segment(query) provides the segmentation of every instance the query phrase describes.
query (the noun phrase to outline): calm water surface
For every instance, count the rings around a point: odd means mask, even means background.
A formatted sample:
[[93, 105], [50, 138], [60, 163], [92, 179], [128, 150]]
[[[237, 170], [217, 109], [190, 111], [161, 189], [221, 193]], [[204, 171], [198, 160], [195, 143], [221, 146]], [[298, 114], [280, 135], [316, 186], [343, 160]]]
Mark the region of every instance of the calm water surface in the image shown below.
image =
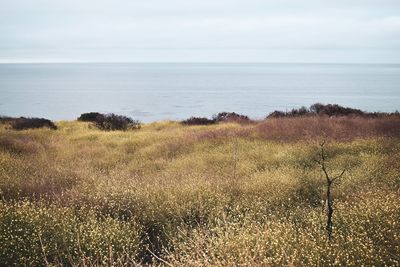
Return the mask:
[[369, 111], [392, 111], [400, 109], [400, 65], [329, 64], [234, 64], [204, 63], [124, 63], [92, 64], [0, 64], [0, 114], [11, 116], [27, 116], [44, 117], [56, 120], [74, 119], [83, 112], [96, 111], [107, 113], [111, 112], [127, 115], [145, 122], [168, 119], [181, 119], [193, 116], [209, 116], [222, 111], [233, 111], [249, 115], [254, 118], [262, 118], [275, 109], [284, 110], [311, 104], [316, 102], [329, 103], [336, 103]]

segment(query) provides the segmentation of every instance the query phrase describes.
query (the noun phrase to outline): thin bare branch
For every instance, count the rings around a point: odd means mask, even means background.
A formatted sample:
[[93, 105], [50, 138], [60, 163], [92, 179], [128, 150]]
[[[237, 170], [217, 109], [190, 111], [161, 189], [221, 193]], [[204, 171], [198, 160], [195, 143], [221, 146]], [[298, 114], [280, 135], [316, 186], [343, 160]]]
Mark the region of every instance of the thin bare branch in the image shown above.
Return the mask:
[[165, 260], [161, 258], [155, 254], [149, 249], [147, 247], [147, 251], [154, 257], [158, 260], [169, 266], [174, 266], [171, 264]]
[[332, 180], [332, 182], [338, 179], [342, 178], [343, 174], [345, 173], [346, 169], [343, 169], [343, 170], [339, 175], [334, 177], [335, 178], [330, 179]]

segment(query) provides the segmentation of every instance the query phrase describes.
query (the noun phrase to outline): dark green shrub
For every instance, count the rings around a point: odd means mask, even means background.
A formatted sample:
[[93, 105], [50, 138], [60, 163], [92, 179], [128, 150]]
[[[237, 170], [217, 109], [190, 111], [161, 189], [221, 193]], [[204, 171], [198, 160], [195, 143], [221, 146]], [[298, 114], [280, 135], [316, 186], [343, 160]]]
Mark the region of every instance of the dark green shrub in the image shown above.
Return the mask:
[[112, 114], [101, 115], [103, 116], [97, 116], [95, 123], [96, 127], [102, 130], [110, 131], [119, 130], [140, 129], [141, 125], [139, 121], [128, 117], [111, 113]]
[[222, 112], [213, 116], [213, 119], [217, 122], [249, 122], [250, 120], [248, 116], [243, 115], [233, 112]]
[[125, 116], [113, 114], [114, 113], [108, 114], [104, 114], [97, 112], [90, 112], [88, 113], [84, 113], [80, 115], [77, 119], [79, 121], [90, 122], [94, 122], [96, 127], [102, 130], [110, 131], [117, 130], [140, 129], [140, 122], [131, 118]]
[[358, 116], [368, 115], [371, 113], [367, 113], [357, 109], [346, 107], [341, 106], [337, 104], [330, 104], [324, 105], [320, 103], [317, 103], [312, 105], [311, 104], [309, 112], [319, 115], [336, 116], [359, 115]]
[[297, 117], [312, 116], [326, 116], [330, 117], [351, 116], [366, 117], [371, 118], [375, 117], [398, 116], [398, 112], [392, 113], [372, 112], [365, 112], [359, 109], [350, 108], [341, 106], [337, 104], [327, 104], [325, 105], [320, 103], [316, 103], [312, 105], [311, 104], [310, 108], [302, 107], [298, 109], [294, 109], [285, 112], [281, 111], [275, 111], [269, 114], [267, 118]]
[[213, 119], [210, 120], [210, 119], [203, 117], [190, 117], [190, 118], [180, 122], [182, 123], [180, 124], [187, 125], [207, 125], [214, 124], [217, 122]]
[[190, 117], [190, 118], [180, 122], [185, 125], [206, 125], [215, 124], [221, 122], [237, 122], [241, 123], [245, 122], [249, 122], [251, 121], [249, 117], [244, 115], [239, 114], [234, 112], [222, 112], [215, 115], [214, 115], [212, 119], [209, 119], [205, 117]]
[[16, 130], [33, 129], [46, 127], [55, 130], [57, 129], [57, 126], [51, 121], [47, 119], [41, 118], [29, 118], [22, 117], [18, 118], [14, 118], [9, 120], [10, 126], [11, 124], [12, 129]]
[[5, 116], [1, 116], [0, 114], [0, 123], [9, 123], [13, 121], [14, 120], [16, 119], [14, 118]]
[[274, 111], [267, 115], [267, 118], [279, 118], [286, 117], [286, 113], [282, 111], [274, 110], [276, 111]]
[[77, 119], [78, 121], [91, 122], [96, 122], [99, 118], [100, 117], [104, 117], [105, 115], [98, 112], [90, 112], [88, 113], [82, 113]]

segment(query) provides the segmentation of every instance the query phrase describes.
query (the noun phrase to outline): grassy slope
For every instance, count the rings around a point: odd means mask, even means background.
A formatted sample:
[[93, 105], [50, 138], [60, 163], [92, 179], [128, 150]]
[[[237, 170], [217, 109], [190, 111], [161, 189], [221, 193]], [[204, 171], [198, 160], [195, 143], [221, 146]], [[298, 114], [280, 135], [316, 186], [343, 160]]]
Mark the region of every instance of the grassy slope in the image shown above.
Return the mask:
[[[231, 124], [185, 127], [173, 122], [162, 122], [146, 125], [139, 131], [117, 132], [102, 132], [80, 122], [59, 122], [57, 131], [43, 129], [18, 132], [0, 128], [0, 253], [0, 265], [82, 264], [101, 265], [147, 262], [156, 256], [173, 265], [318, 265], [400, 265], [400, 202], [399, 198], [400, 176], [400, 132], [399, 121], [366, 120], [361, 122], [349, 120], [283, 119], [266, 123], [243, 125]], [[326, 240], [324, 230], [324, 182], [322, 174], [313, 161], [318, 141], [328, 138], [329, 169], [334, 173], [348, 168], [344, 178], [335, 188], [334, 239], [330, 244]], [[159, 260], [154, 260], [154, 264], [166, 264]], [[383, 137], [384, 132], [393, 137]]]

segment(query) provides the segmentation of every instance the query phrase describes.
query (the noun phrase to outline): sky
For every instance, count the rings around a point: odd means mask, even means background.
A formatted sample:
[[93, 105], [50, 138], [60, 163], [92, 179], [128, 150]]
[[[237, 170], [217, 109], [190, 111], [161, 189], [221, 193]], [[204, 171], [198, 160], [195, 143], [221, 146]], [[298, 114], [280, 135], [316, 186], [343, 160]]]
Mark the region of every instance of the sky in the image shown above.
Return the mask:
[[400, 63], [400, 0], [274, 0], [130, 0], [0, 0], [0, 62], [258, 62], [352, 63]]

